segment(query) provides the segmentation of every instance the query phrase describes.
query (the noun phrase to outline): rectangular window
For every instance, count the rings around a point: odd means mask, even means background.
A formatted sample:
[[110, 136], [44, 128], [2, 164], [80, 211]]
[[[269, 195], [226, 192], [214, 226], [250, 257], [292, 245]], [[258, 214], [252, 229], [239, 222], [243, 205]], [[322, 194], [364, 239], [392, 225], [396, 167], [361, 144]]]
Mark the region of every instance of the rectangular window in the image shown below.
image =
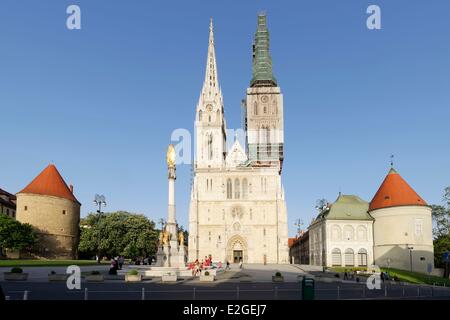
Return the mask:
[[422, 236], [423, 234], [423, 220], [421, 219], [416, 219], [415, 222], [415, 235], [418, 236]]
[[28, 207], [26, 205], [24, 208], [24, 211], [27, 211]]

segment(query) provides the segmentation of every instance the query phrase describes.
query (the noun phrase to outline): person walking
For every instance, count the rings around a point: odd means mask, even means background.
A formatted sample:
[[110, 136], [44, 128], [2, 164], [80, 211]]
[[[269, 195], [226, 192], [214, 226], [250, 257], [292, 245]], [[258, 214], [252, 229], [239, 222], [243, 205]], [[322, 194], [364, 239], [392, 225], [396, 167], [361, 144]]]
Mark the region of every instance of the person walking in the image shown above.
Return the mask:
[[124, 258], [123, 256], [119, 256], [118, 261], [118, 265], [120, 270], [122, 270], [122, 268], [124, 264]]
[[230, 270], [230, 263], [228, 259], [226, 262], [226, 269], [224, 270]]
[[240, 257], [239, 265], [239, 269], [242, 269], [243, 267], [242, 257], [241, 259]]

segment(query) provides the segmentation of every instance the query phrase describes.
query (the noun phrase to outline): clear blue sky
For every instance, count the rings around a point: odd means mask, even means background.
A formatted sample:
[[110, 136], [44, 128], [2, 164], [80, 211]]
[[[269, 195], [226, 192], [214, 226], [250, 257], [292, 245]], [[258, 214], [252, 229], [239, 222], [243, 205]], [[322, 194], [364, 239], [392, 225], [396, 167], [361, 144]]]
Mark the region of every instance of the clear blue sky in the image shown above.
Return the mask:
[[[95, 209], [92, 203], [95, 193], [105, 194], [108, 202], [107, 210], [126, 210], [145, 214], [154, 220], [166, 216], [167, 188], [165, 154], [172, 130], [183, 127], [192, 131], [196, 104], [203, 80], [208, 38], [209, 17], [214, 17], [219, 80], [223, 90], [228, 128], [240, 127], [240, 103], [251, 78], [251, 47], [258, 11], [267, 10], [274, 71], [284, 94], [285, 126], [285, 147], [284, 184], [287, 201], [290, 235], [295, 233], [294, 220], [300, 217], [308, 223], [315, 214], [315, 200], [323, 197], [334, 201], [339, 192], [358, 195], [369, 202], [389, 169], [389, 155], [395, 153], [395, 167], [420, 195], [430, 203], [440, 203], [444, 187], [450, 185], [450, 1], [360, 1], [125, 1], [1, 0], [0, 5], [0, 134], [1, 140], [0, 187], [15, 193], [25, 186], [50, 162], [54, 162], [68, 183], [74, 183], [76, 196], [82, 203], [82, 216]], [[177, 191], [177, 216], [180, 223], [187, 226], [190, 188], [190, 167], [185, 165], [178, 168]], [[369, 4], [378, 4], [382, 11], [382, 30], [372, 32], [366, 28], [366, 9]], [[66, 27], [66, 7], [71, 4], [80, 5], [82, 13], [82, 30], [70, 32]]]

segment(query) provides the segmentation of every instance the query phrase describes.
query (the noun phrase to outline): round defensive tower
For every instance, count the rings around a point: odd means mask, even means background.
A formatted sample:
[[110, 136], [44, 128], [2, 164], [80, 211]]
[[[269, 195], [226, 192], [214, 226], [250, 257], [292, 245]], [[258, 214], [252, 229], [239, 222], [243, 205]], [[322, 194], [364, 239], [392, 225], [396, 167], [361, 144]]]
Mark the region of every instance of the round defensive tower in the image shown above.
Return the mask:
[[369, 208], [370, 215], [375, 219], [373, 227], [374, 229], [374, 252], [375, 264], [379, 266], [408, 270], [412, 269], [413, 271], [426, 273], [429, 263], [433, 268], [434, 262], [431, 208], [409, 185], [397, 172], [393, 167], [387, 175], [371, 202]]
[[73, 186], [69, 188], [54, 165], [50, 164], [27, 186], [17, 194], [17, 220], [23, 223], [28, 223], [32, 225], [38, 234], [38, 239], [35, 254], [42, 257], [61, 259], [76, 259], [79, 240], [80, 202], [75, 197], [73, 193]]

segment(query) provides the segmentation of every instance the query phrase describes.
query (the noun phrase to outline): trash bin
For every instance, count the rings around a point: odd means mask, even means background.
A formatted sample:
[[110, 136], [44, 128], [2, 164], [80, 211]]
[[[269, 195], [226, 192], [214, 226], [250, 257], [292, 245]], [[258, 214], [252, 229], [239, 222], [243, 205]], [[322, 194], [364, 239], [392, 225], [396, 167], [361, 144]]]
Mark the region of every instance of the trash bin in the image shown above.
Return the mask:
[[310, 278], [304, 277], [302, 281], [302, 296], [303, 300], [314, 300], [315, 298], [315, 280], [312, 278]]

